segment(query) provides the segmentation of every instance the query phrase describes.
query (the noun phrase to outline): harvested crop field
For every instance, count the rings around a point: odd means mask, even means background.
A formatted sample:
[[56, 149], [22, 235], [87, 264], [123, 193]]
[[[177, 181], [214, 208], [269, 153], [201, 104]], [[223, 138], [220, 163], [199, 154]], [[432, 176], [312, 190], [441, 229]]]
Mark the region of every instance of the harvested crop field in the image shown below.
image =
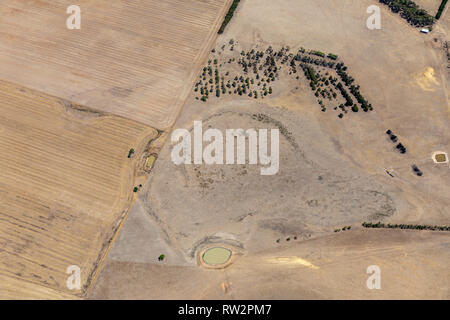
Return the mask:
[[[158, 135], [158, 131], [139, 123], [119, 117], [93, 111], [23, 87], [0, 81], [0, 164], [2, 168], [0, 177], [0, 298], [60, 298], [83, 294], [102, 256], [106, 253], [109, 243], [132, 200], [132, 189], [139, 159], [150, 141]], [[66, 272], [69, 265], [78, 265], [81, 270], [81, 290], [69, 291], [66, 286], [66, 281], [69, 276]], [[135, 155], [131, 160], [127, 157], [130, 147], [135, 148]]]
[[66, 8], [74, 3], [67, 0], [47, 0], [37, 1], [7, 0], [0, 8], [0, 78], [90, 107], [122, 116], [162, 129], [171, 126], [189, 92], [199, 65], [204, 59], [215, 37], [229, 4], [229, 0], [177, 0], [117, 1], [98, 0], [94, 1], [82, 0], [77, 3], [81, 9], [81, 30], [70, 30], [66, 28]]

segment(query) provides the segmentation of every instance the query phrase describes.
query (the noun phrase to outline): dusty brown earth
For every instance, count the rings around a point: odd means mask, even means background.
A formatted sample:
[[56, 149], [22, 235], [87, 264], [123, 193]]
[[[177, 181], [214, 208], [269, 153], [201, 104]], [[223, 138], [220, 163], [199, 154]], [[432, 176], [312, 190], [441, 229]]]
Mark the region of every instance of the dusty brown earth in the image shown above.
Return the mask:
[[[67, 1], [8, 1], [0, 8], [0, 78], [0, 93], [0, 141], [2, 168], [0, 175], [0, 298], [182, 299], [396, 299], [400, 298], [449, 299], [449, 232], [362, 229], [362, 221], [441, 225], [450, 225], [449, 164], [435, 164], [430, 157], [435, 150], [450, 152], [448, 86], [448, 61], [444, 44], [448, 40], [448, 9], [430, 35], [424, 35], [382, 5], [382, 30], [366, 29], [367, 8], [378, 0], [243, 0], [226, 30], [216, 41], [216, 52], [206, 57], [230, 0], [178, 1], [82, 1], [82, 30], [65, 29]], [[341, 120], [333, 109], [322, 112], [305, 78], [286, 78], [286, 71], [273, 86], [275, 92], [263, 100], [229, 95], [200, 102], [191, 88], [203, 64], [209, 59], [226, 60], [250, 49], [270, 47], [289, 46], [293, 51], [302, 47], [338, 54], [375, 109], [370, 112], [347, 113]], [[186, 128], [192, 132], [193, 120], [202, 120], [205, 128], [280, 129], [280, 171], [274, 176], [261, 176], [258, 165], [175, 165], [171, 160], [172, 143], [162, 144], [169, 133], [154, 129]], [[208, 247], [221, 244], [234, 248], [234, 263], [219, 271], [199, 267], [197, 254]], [[82, 270], [82, 291], [68, 291], [66, 267], [77, 264]], [[382, 290], [368, 290], [366, 283], [369, 265], [380, 266]], [[399, 154], [384, 132], [391, 128], [408, 149], [407, 154]], [[156, 152], [159, 156], [150, 175], [143, 170], [147, 155]], [[422, 178], [414, 174], [410, 165], [417, 164], [424, 173]], [[229, 51], [229, 39], [235, 39], [234, 52]], [[228, 64], [225, 69], [234, 73], [240, 69]], [[127, 159], [129, 148], [135, 148], [135, 156]], [[138, 194], [133, 195], [133, 187], [141, 184]], [[352, 230], [332, 232], [347, 225]], [[159, 254], [165, 254], [165, 261], [158, 261]]]
[[[0, 299], [39, 299], [78, 298], [84, 295], [124, 220], [134, 197], [133, 188], [145, 182], [147, 156], [158, 152], [167, 134], [156, 129], [166, 129], [172, 125], [191, 88], [194, 76], [210, 49], [227, 8], [228, 0], [156, 1], [81, 1], [77, 3], [81, 8], [81, 30], [67, 30], [66, 25], [66, 8], [74, 3], [67, 1], [10, 1], [3, 1], [0, 10], [0, 111], [1, 116], [0, 133], [1, 162], [0, 187]], [[69, 290], [65, 284], [69, 276], [65, 271], [70, 264], [81, 267], [81, 290]], [[131, 158], [126, 157], [132, 147], [135, 151]]]
[[[233, 265], [221, 270], [210, 270], [192, 266], [188, 267], [160, 265], [153, 263], [109, 260], [90, 295], [90, 299], [399, 299], [448, 299], [450, 295], [448, 284], [450, 279], [447, 269], [450, 258], [448, 249], [450, 244], [448, 235], [440, 233], [381, 230], [353, 230], [344, 233], [298, 243], [285, 244], [279, 248], [241, 256]], [[367, 290], [366, 282], [369, 276], [366, 271], [369, 265], [378, 265], [381, 270], [381, 290]]]
[[[305, 299], [373, 299], [426, 298], [449, 299], [449, 232], [377, 230], [360, 229], [361, 221], [441, 225], [449, 225], [450, 189], [449, 165], [436, 165], [431, 157], [434, 150], [450, 151], [447, 57], [443, 45], [448, 39], [448, 13], [444, 16], [430, 35], [424, 35], [382, 5], [382, 30], [366, 29], [367, 7], [378, 2], [365, 0], [281, 1], [261, 1], [243, 0], [224, 34], [217, 40], [216, 49], [235, 39], [235, 51], [214, 52], [209, 59], [227, 60], [253, 48], [289, 46], [294, 52], [302, 47], [338, 54], [374, 108], [372, 112], [349, 113], [341, 120], [332, 109], [322, 113], [305, 79], [283, 79], [273, 84], [275, 94], [263, 100], [229, 95], [209, 98], [206, 103], [195, 100], [196, 94], [191, 95], [174, 127], [192, 130], [193, 120], [202, 120], [204, 128], [230, 129], [239, 128], [278, 128], [282, 133], [280, 140], [280, 172], [273, 176], [261, 176], [257, 165], [214, 166], [173, 165], [170, 156], [173, 144], [167, 143], [107, 259], [104, 269], [90, 292], [90, 298], [134, 298]], [[241, 255], [232, 265], [221, 271], [201, 269], [196, 263], [196, 254], [206, 247], [223, 243], [234, 247]], [[368, 290], [365, 284], [368, 265], [380, 265], [383, 277], [382, 290]], [[406, 154], [399, 154], [384, 132], [392, 129], [408, 149]], [[425, 172], [423, 177], [416, 176], [410, 168], [415, 163]], [[352, 225], [352, 230], [334, 234], [333, 229]], [[160, 253], [167, 256], [163, 262], [156, 261]]]
[[414, 2], [422, 8], [426, 10], [430, 15], [435, 16], [442, 1], [443, 0], [415, 0]]
[[141, 122], [159, 129], [166, 129], [172, 125], [191, 87], [199, 62], [205, 59], [205, 54], [213, 41], [229, 0], [168, 0], [163, 2], [155, 0], [124, 1], [82, 0], [77, 3], [81, 9], [81, 30], [70, 30], [66, 28], [66, 8], [74, 3], [68, 0], [35, 1], [10, 0], [3, 1], [0, 11], [1, 42], [0, 47], [0, 78], [84, 105]]
[[[88, 285], [117, 228], [117, 224], [124, 218], [133, 196], [134, 177], [139, 173], [138, 163], [149, 142], [158, 136], [157, 130], [123, 118], [90, 110], [32, 90], [0, 81], [0, 117], [1, 121], [0, 158], [2, 169], [0, 173], [0, 278], [0, 298], [53, 298], [82, 293]], [[67, 275], [66, 270], [72, 264], [81, 268], [82, 291], [69, 291], [66, 285]], [[127, 156], [130, 148], [135, 148], [135, 155], [131, 160]]]

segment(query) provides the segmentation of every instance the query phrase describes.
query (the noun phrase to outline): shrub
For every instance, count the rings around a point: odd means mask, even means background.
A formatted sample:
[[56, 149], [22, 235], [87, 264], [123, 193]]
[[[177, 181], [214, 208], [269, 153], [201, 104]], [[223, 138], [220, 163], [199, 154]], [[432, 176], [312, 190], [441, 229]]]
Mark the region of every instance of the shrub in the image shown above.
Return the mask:
[[327, 57], [333, 60], [337, 60], [338, 56], [334, 54], [330, 53], [329, 53]]
[[313, 50], [309, 52], [311, 53], [310, 54], [322, 57], [325, 57], [325, 54], [322, 52]]

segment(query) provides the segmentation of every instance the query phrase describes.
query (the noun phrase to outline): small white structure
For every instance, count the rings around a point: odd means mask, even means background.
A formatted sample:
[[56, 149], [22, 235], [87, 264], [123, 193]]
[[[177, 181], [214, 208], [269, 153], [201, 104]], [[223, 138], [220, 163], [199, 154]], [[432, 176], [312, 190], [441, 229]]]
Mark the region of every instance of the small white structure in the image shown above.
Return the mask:
[[430, 32], [428, 28], [422, 28], [421, 31], [423, 33], [428, 34]]

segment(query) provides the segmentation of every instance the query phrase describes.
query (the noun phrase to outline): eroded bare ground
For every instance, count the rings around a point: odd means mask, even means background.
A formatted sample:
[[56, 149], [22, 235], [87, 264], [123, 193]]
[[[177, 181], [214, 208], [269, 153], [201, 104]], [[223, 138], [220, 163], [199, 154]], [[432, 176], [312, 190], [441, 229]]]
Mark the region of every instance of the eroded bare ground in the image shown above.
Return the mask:
[[[431, 298], [448, 299], [450, 295], [448, 283], [449, 232], [441, 232], [362, 229], [362, 221], [441, 225], [449, 225], [450, 178], [448, 165], [437, 165], [430, 159], [434, 150], [450, 150], [447, 58], [443, 45], [448, 38], [445, 27], [448, 15], [441, 18], [431, 35], [423, 35], [387, 9], [382, 7], [382, 30], [370, 31], [365, 26], [367, 6], [379, 2], [366, 0], [332, 1], [265, 1], [243, 0], [234, 18], [216, 44], [216, 50], [209, 58], [227, 61], [232, 57], [239, 57], [241, 50], [290, 47], [293, 52], [301, 47], [338, 54], [374, 109], [369, 113], [348, 111], [341, 120], [332, 108], [323, 113], [305, 78], [286, 77], [273, 83], [273, 93], [263, 99], [228, 93], [217, 99], [213, 91], [206, 103], [196, 99], [198, 92], [192, 93], [174, 127], [192, 130], [193, 120], [202, 120], [204, 128], [230, 129], [237, 128], [280, 128], [280, 172], [273, 176], [260, 176], [259, 166], [175, 166], [170, 159], [172, 145], [166, 144], [106, 262], [105, 267], [90, 293], [90, 298], [332, 298]], [[224, 243], [235, 247], [240, 255], [232, 265], [223, 270], [204, 270], [196, 265], [196, 254], [201, 248], [214, 243]], [[383, 277], [382, 290], [375, 292], [366, 288], [366, 268], [373, 264], [381, 266]], [[387, 129], [392, 129], [409, 151], [404, 154], [399, 153], [386, 134]], [[222, 72], [238, 72], [234, 64], [224, 64]], [[419, 178], [410, 168], [416, 163], [425, 174]], [[352, 230], [333, 233], [334, 229], [350, 225]], [[234, 52], [229, 51], [229, 39], [235, 40]], [[163, 263], [156, 260], [161, 253], [167, 254]]]

